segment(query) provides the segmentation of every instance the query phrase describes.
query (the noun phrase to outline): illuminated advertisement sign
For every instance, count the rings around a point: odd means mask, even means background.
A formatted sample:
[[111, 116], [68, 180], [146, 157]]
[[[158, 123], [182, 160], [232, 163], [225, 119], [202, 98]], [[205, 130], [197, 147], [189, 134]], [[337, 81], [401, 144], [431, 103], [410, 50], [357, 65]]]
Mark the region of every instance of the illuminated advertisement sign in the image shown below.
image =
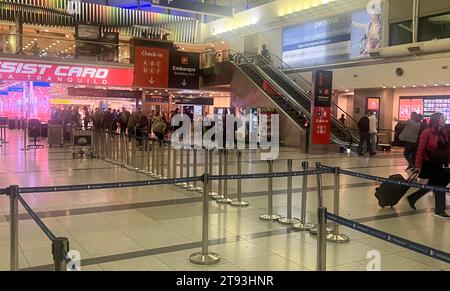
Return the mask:
[[370, 9], [349, 13], [315, 21], [284, 29], [283, 33], [282, 48], [282, 59], [290, 66], [296, 68], [352, 59], [367, 57], [370, 51], [381, 47], [383, 33], [381, 7], [377, 7], [377, 9]]
[[133, 77], [133, 70], [125, 68], [112, 68], [70, 65], [66, 65], [43, 63], [26, 62], [6, 61], [0, 60], [0, 79], [3, 80], [48, 82], [65, 83], [88, 85], [99, 85], [122, 86], [128, 87], [132, 85]]
[[411, 118], [411, 113], [414, 112], [421, 114], [426, 118], [430, 118], [433, 113], [439, 112], [445, 115], [447, 120], [446, 122], [450, 125], [450, 96], [423, 96], [418, 97], [400, 97], [399, 104], [399, 121], [405, 121]]

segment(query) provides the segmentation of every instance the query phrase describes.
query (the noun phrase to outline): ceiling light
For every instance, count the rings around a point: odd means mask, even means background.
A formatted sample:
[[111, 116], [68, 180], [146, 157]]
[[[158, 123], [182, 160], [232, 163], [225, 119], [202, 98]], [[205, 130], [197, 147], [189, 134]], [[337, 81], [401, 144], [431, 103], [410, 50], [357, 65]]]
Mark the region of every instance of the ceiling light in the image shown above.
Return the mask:
[[427, 85], [423, 85], [423, 87], [427, 87]]
[[45, 32], [49, 32], [49, 30], [47, 29], [45, 29]]
[[404, 88], [406, 88], [406, 86], [401, 86]]
[[439, 84], [434, 84], [435, 87], [439, 86], [437, 85]]
[[414, 88], [416, 88], [416, 85], [411, 86]]
[[346, 89], [345, 92], [349, 92], [351, 90]]
[[450, 84], [447, 83], [446, 86], [450, 86]]
[[396, 86], [393, 86], [393, 89], [396, 89]]
[[57, 42], [58, 43], [60, 43], [59, 39]]
[[386, 89], [388, 87], [384, 86], [383, 85], [383, 89]]

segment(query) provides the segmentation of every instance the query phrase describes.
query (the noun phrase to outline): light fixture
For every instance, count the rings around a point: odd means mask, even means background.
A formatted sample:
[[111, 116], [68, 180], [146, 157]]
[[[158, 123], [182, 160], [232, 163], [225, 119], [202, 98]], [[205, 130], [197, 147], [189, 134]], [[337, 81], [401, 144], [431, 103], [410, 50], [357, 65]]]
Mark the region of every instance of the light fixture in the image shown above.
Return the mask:
[[446, 86], [450, 86], [450, 84], [447, 83]]
[[427, 87], [427, 85], [423, 85], [423, 87]]
[[386, 89], [388, 87], [384, 86], [383, 85], [383, 89]]
[[345, 92], [349, 92], [351, 90], [346, 89]]
[[401, 86], [404, 88], [406, 88], [406, 86]]
[[437, 85], [439, 84], [434, 84], [435, 87], [439, 86]]
[[396, 89], [396, 86], [393, 86], [393, 89]]

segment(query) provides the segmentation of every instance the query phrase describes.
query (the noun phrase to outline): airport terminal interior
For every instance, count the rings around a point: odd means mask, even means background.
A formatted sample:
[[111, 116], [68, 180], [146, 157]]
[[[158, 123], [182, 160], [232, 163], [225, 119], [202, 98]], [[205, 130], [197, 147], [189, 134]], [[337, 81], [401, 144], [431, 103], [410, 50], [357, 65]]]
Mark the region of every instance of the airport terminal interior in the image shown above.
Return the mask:
[[446, 0], [237, 0], [176, 1], [124, 0], [0, 0], [0, 271], [224, 271], [309, 271], [450, 271], [450, 168], [450, 2]]

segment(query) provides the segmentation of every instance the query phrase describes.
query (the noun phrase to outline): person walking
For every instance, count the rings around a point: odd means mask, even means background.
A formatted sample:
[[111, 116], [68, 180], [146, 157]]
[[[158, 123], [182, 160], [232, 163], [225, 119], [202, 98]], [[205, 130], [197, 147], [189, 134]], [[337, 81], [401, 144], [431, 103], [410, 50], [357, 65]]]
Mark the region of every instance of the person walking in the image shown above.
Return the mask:
[[160, 147], [161, 145], [162, 147], [162, 142], [164, 138], [167, 127], [167, 125], [163, 119], [161, 115], [158, 114], [155, 119], [153, 123], [152, 130], [155, 135], [158, 139]]
[[408, 163], [407, 171], [415, 169], [415, 162], [417, 147], [418, 140], [421, 127], [421, 123], [419, 120], [419, 115], [415, 112], [413, 112], [410, 119], [405, 122], [399, 121], [399, 123], [404, 124], [404, 128], [400, 134], [399, 138], [405, 145], [404, 156]]
[[[450, 160], [450, 142], [447, 131], [445, 127], [445, 116], [441, 113], [434, 113], [431, 118], [428, 128], [424, 130], [420, 137], [418, 148], [416, 155], [416, 170], [419, 174], [419, 179], [428, 179], [428, 185], [446, 187], [450, 182], [450, 172], [444, 167], [448, 167]], [[434, 191], [435, 201], [435, 217], [449, 220], [450, 216], [446, 212], [446, 192]], [[409, 204], [412, 209], [416, 210], [415, 203], [430, 191], [425, 189], [421, 189], [407, 197]]]

